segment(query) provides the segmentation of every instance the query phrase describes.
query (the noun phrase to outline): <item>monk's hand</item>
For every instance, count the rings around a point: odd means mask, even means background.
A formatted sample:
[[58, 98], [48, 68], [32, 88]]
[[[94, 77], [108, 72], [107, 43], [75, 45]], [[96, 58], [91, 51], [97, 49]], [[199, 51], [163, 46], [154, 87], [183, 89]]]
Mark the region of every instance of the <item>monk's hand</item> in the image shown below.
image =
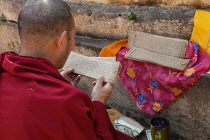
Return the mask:
[[73, 73], [73, 69], [71, 68], [64, 70], [59, 73], [71, 84], [71, 85], [76, 87], [81, 78], [81, 75], [80, 75]]
[[111, 96], [112, 92], [113, 89], [111, 84], [107, 83], [104, 83], [104, 78], [103, 76], [99, 76], [93, 83], [94, 86], [92, 92], [92, 101], [99, 101], [103, 103], [104, 105], [110, 96]]

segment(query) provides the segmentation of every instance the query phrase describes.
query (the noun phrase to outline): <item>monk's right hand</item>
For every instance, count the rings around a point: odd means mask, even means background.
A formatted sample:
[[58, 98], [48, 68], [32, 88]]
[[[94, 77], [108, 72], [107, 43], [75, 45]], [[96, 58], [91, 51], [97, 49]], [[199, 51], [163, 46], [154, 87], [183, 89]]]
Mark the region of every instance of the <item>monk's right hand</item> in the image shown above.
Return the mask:
[[99, 76], [96, 80], [97, 81], [93, 82], [94, 86], [92, 92], [92, 101], [99, 101], [103, 103], [104, 105], [110, 96], [111, 96], [112, 92], [113, 89], [111, 84], [108, 83], [104, 84], [104, 78], [103, 76]]
[[81, 75], [80, 75], [73, 73], [73, 69], [72, 68], [68, 68], [70, 69], [62, 70], [60, 73], [71, 85], [76, 87], [81, 78]]

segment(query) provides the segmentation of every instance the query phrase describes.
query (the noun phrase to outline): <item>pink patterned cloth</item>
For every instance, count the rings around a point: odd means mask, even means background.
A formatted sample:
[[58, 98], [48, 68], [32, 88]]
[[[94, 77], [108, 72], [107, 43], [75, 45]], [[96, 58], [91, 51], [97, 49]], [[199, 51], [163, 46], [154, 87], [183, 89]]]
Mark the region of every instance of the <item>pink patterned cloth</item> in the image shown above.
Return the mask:
[[181, 95], [185, 92], [196, 83], [201, 76], [209, 71], [210, 67], [210, 55], [198, 50], [199, 46], [198, 43], [193, 42], [189, 42], [185, 58], [191, 59], [191, 61], [185, 70], [181, 71], [146, 62], [136, 61], [124, 58], [125, 53], [130, 49], [124, 48], [119, 51], [117, 55], [117, 60], [121, 62], [122, 67], [121, 71], [119, 75], [119, 79], [129, 94], [133, 99], [136, 103], [139, 109], [150, 115], [153, 115], [168, 105], [172, 101]]

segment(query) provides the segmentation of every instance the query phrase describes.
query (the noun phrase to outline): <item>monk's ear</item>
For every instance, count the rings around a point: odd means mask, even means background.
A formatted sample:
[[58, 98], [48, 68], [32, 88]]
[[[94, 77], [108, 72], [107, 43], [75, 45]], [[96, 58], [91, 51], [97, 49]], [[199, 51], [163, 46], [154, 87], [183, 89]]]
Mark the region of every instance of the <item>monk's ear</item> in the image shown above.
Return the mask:
[[62, 31], [64, 32], [61, 32], [57, 38], [57, 47], [61, 48], [65, 48], [67, 43], [67, 31]]

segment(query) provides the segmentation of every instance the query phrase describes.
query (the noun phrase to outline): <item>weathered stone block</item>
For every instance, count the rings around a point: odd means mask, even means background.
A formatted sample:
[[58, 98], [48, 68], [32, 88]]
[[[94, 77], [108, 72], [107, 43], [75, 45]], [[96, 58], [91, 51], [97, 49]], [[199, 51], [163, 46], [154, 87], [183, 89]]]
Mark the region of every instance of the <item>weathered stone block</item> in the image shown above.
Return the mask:
[[19, 12], [21, 8], [26, 0], [0, 0], [0, 16], [3, 12], [4, 14], [5, 15], [7, 20], [12, 20], [17, 21], [18, 15]]
[[[136, 6], [132, 7], [120, 6], [108, 6], [99, 4], [95, 4], [73, 3], [68, 3], [72, 8], [76, 23], [77, 27], [77, 34], [79, 35], [96, 37], [97, 38], [116, 39], [120, 39], [127, 38], [130, 30], [134, 30], [147, 32], [155, 34], [164, 35], [171, 37], [174, 37], [188, 39], [190, 38], [193, 26], [193, 18], [195, 10], [186, 8], [172, 8], [150, 7], [142, 7]], [[128, 21], [128, 16], [132, 11], [137, 17], [137, 21], [133, 23]]]
[[166, 6], [170, 7], [171, 6], [184, 6], [200, 8], [208, 8], [210, 5], [210, 1], [208, 0], [65, 0], [69, 2], [75, 1], [76, 2], [80, 2], [97, 3], [106, 4], [111, 5], [109, 4], [122, 5], [129, 5], [127, 6], [138, 5], [140, 6], [145, 5], [156, 5], [164, 7]]
[[0, 22], [0, 52], [9, 51], [19, 52], [20, 48], [20, 42], [17, 26], [17, 24], [11, 23], [4, 23]]

